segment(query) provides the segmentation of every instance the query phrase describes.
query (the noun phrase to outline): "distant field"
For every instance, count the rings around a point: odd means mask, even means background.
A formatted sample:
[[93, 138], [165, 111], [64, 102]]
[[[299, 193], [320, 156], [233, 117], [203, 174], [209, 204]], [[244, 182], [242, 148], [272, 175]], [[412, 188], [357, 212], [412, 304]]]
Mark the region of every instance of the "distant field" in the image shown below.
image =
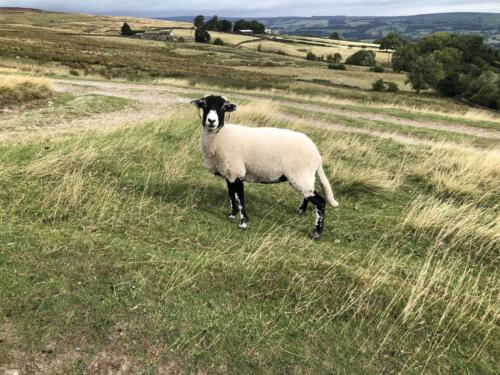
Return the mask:
[[103, 33], [106, 34], [118, 34], [124, 22], [130, 22], [134, 29], [169, 28], [172, 27], [192, 27], [192, 24], [184, 22], [167, 21], [116, 16], [98, 16], [83, 14], [29, 11], [21, 9], [0, 7], [0, 25], [17, 25], [25, 27], [42, 28], [55, 31], [95, 34]]
[[[410, 93], [403, 74], [369, 72], [367, 68], [348, 66], [346, 71], [329, 70], [324, 63], [293, 56], [299, 48], [350, 49], [326, 40], [331, 47], [260, 41], [267, 47], [289, 47], [290, 56], [254, 50], [253, 36], [212, 33], [228, 42], [223, 47], [189, 41], [192, 31], [176, 29], [186, 42], [160, 42], [118, 37], [113, 18], [73, 15], [47, 23], [55, 15], [28, 11], [27, 20], [39, 26], [0, 21], [0, 175], [0, 374], [254, 374], [462, 374], [497, 375], [500, 329], [499, 279], [500, 219], [500, 114], [429, 92]], [[340, 207], [326, 211], [325, 233], [318, 242], [307, 237], [315, 218], [311, 209], [303, 217], [294, 213], [301, 199], [287, 184], [245, 184], [245, 194], [250, 226], [245, 232], [226, 219], [228, 205], [225, 181], [210, 174], [203, 165], [199, 142], [202, 128], [198, 114], [189, 101], [209, 93], [226, 95], [239, 107], [226, 121], [243, 125], [278, 127], [305, 132], [317, 145]], [[397, 83], [401, 91], [393, 93], [371, 91], [371, 83], [378, 78]], [[115, 31], [97, 36], [88, 24]]]
[[[260, 49], [262, 52], [275, 53], [282, 53], [291, 56], [302, 58], [304, 58], [309, 51], [319, 56], [325, 56], [329, 54], [339, 53], [342, 55], [343, 61], [350, 56], [362, 48], [354, 46], [352, 47], [341, 44], [334, 44], [321, 46], [305, 44], [301, 44], [299, 39], [297, 43], [290, 44], [288, 43], [282, 43], [271, 40], [255, 40], [251, 42], [242, 44], [241, 47], [256, 50]], [[378, 48], [366, 48], [369, 50], [373, 50], [376, 54], [376, 60], [381, 63], [386, 64], [391, 61], [391, 52], [380, 51]], [[288, 40], [295, 40], [291, 37], [287, 37]]]

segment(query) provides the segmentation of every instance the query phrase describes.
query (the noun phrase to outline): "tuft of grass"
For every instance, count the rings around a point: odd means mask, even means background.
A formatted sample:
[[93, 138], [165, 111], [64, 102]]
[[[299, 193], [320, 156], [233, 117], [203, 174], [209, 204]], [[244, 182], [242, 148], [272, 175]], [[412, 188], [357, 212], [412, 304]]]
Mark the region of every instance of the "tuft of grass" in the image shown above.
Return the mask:
[[499, 205], [487, 208], [477, 207], [474, 202], [461, 204], [451, 201], [442, 201], [432, 197], [419, 196], [411, 202], [400, 225], [403, 230], [409, 230], [421, 236], [425, 233], [433, 238], [434, 243], [440, 246], [445, 245], [449, 247], [469, 250], [474, 256], [487, 256], [491, 259], [497, 256], [500, 245], [500, 224]]
[[422, 161], [414, 166], [412, 173], [422, 180], [436, 192], [442, 195], [466, 199], [471, 197], [481, 201], [492, 199], [497, 199], [500, 194], [500, 186], [499, 182], [500, 174], [500, 153], [497, 149], [491, 150], [480, 150], [468, 149], [458, 146], [446, 146], [441, 147], [434, 147], [422, 156]]
[[50, 81], [46, 79], [24, 76], [2, 76], [0, 79], [0, 108], [8, 106], [23, 104], [38, 100], [50, 98], [55, 94]]

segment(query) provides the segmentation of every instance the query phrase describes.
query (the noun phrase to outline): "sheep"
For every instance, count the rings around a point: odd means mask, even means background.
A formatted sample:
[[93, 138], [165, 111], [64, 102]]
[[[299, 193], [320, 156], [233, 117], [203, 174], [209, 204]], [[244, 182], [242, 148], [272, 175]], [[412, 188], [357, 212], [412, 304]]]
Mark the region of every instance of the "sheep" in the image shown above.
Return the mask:
[[229, 101], [226, 97], [210, 95], [190, 102], [203, 112], [202, 123], [201, 147], [205, 166], [215, 175], [226, 179], [230, 205], [229, 220], [235, 220], [238, 212], [240, 216], [239, 228], [247, 229], [249, 221], [245, 208], [244, 189], [244, 182], [269, 183], [287, 182], [303, 196], [302, 200], [297, 212], [301, 214], [305, 213], [309, 202], [315, 206], [316, 218], [311, 236], [314, 240], [321, 236], [324, 225], [325, 199], [314, 190], [316, 175], [318, 175], [327, 202], [333, 207], [338, 207], [338, 203], [334, 198], [332, 190], [323, 169], [321, 156], [316, 146], [311, 139], [302, 133], [285, 129], [260, 127], [256, 128], [232, 124], [225, 124], [225, 113], [235, 111], [237, 106]]

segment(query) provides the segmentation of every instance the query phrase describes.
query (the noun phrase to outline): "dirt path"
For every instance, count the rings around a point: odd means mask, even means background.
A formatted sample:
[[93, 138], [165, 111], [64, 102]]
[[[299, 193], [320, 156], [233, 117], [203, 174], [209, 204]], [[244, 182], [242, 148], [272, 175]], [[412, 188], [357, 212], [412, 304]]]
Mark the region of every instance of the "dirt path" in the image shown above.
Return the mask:
[[[134, 125], [154, 120], [160, 118], [175, 106], [189, 101], [178, 94], [200, 90], [196, 88], [183, 88], [166, 85], [108, 81], [53, 79], [55, 91], [63, 93], [69, 93], [77, 97], [93, 94], [130, 99], [138, 103], [135, 107], [115, 112], [96, 114], [70, 120], [60, 119], [35, 127], [29, 125], [29, 121], [21, 125], [23, 118], [19, 113], [3, 115], [2, 123], [0, 127], [0, 141], [17, 142], [36, 139], [43, 139], [57, 133], [67, 133], [87, 129], [110, 127], [114, 125]], [[500, 131], [480, 128], [458, 124], [452, 124], [413, 120], [384, 114], [358, 112], [351, 110], [314, 105], [297, 103], [285, 100], [274, 100], [279, 104], [289, 107], [337, 115], [369, 121], [381, 121], [402, 126], [406, 126], [466, 134], [477, 137], [500, 139]], [[316, 120], [306, 119], [293, 115], [285, 115], [288, 120], [298, 121], [310, 126], [325, 127], [353, 133], [361, 133], [383, 138], [389, 138], [402, 143], [431, 145], [441, 143], [436, 141], [418, 139], [413, 137], [394, 132], [379, 131], [372, 129], [352, 127], [325, 120]], [[261, 97], [245, 94], [232, 93], [232, 98], [266, 100]]]
[[2, 114], [2, 121], [0, 125], [0, 141], [14, 143], [45, 139], [55, 134], [62, 134], [91, 129], [110, 128], [116, 125], [133, 125], [155, 120], [160, 118], [175, 106], [189, 101], [180, 97], [160, 86], [110, 82], [69, 80], [54, 79], [53, 85], [56, 92], [63, 93], [69, 93], [75, 96], [75, 100], [86, 95], [101, 95], [129, 99], [135, 101], [138, 105], [129, 107], [123, 110], [102, 113], [90, 114], [72, 119], [56, 118], [32, 111], [7, 113]]
[[289, 107], [298, 108], [308, 110], [314, 110], [320, 112], [343, 116], [356, 119], [361, 119], [369, 121], [380, 121], [402, 126], [408, 126], [418, 128], [422, 128], [450, 132], [460, 133], [478, 137], [500, 139], [500, 131], [481, 128], [458, 124], [452, 124], [433, 122], [420, 121], [383, 114], [375, 113], [367, 113], [337, 108], [329, 108], [322, 106], [317, 106], [306, 104], [294, 103], [286, 101], [278, 101], [282, 104]]

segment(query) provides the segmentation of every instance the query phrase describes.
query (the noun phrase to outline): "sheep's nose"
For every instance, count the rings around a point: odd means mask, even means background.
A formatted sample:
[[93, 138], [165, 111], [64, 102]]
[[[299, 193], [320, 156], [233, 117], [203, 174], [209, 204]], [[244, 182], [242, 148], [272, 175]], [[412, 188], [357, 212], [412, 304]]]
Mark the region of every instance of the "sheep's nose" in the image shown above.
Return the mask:
[[212, 125], [215, 123], [215, 119], [208, 119], [209, 124]]

